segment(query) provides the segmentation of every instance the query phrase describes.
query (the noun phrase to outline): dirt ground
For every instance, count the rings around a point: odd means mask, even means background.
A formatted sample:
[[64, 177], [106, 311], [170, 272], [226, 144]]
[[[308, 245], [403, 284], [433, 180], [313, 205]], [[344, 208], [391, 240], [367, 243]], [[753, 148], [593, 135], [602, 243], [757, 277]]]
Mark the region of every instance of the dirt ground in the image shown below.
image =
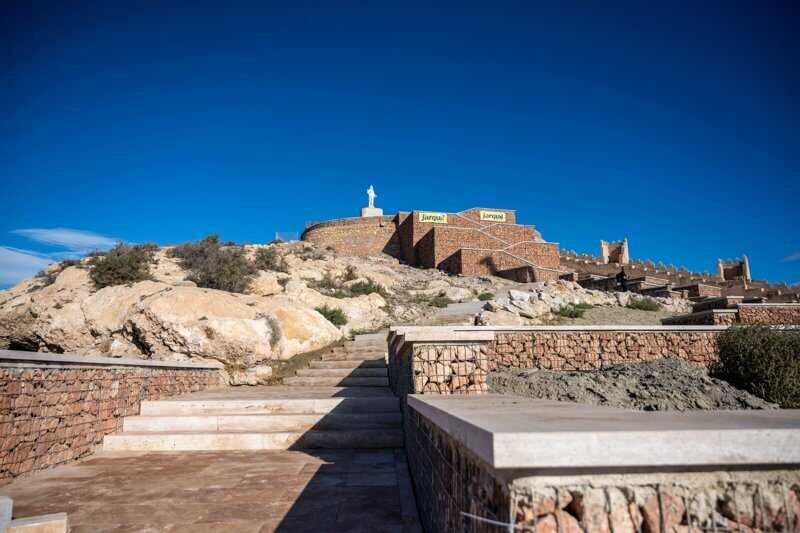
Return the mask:
[[554, 324], [563, 325], [583, 324], [584, 325], [661, 325], [660, 319], [669, 316], [673, 314], [665, 311], [645, 311], [623, 307], [597, 306], [586, 310], [583, 317], [574, 319], [560, 317]]
[[540, 399], [546, 399], [650, 411], [701, 409], [705, 410], [726, 409], [766, 409], [778, 407], [750, 394], [735, 388], [726, 382], [709, 376], [705, 369], [678, 359], [662, 359], [655, 361], [617, 365], [598, 371], [507, 370], [490, 373], [488, 383], [491, 391], [497, 393], [515, 394]]

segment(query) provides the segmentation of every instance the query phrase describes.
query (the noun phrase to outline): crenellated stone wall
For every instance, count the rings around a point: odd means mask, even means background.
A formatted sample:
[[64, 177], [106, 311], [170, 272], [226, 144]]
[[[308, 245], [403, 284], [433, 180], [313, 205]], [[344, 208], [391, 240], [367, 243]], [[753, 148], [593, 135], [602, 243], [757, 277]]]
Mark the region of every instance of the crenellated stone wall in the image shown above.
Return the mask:
[[26, 473], [71, 461], [91, 453], [106, 435], [122, 429], [123, 417], [138, 414], [141, 402], [221, 386], [220, 375], [216, 366], [171, 368], [167, 366], [148, 366], [148, 361], [142, 361], [140, 366], [115, 366], [115, 360], [108, 358], [91, 358], [108, 360], [106, 364], [58, 365], [59, 354], [51, 355], [54, 364], [46, 366], [41, 363], [15, 363], [6, 358], [0, 360], [0, 416], [0, 484]]

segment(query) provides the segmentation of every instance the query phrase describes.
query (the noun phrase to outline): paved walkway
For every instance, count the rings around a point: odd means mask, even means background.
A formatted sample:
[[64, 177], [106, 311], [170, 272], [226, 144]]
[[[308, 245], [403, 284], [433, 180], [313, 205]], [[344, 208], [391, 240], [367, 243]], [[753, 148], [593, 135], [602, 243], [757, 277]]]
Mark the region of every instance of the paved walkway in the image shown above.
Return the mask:
[[309, 450], [303, 451], [217, 452], [100, 453], [82, 462], [57, 468], [19, 479], [0, 489], [0, 493], [14, 498], [14, 514], [21, 517], [67, 511], [73, 533], [105, 531], [266, 532], [338, 531], [357, 532], [404, 532], [419, 531], [414, 500], [403, 450]]

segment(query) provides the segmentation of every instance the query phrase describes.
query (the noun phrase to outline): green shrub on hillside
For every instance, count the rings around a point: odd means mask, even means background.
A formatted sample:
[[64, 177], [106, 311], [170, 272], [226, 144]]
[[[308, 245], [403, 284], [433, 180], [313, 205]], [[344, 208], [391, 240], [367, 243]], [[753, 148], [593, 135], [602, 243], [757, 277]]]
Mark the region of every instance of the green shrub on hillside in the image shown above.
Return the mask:
[[367, 295], [373, 293], [377, 293], [383, 295], [387, 294], [383, 286], [375, 282], [371, 278], [366, 281], [360, 281], [353, 284], [350, 288], [350, 292], [354, 295]]
[[97, 289], [109, 286], [128, 284], [151, 279], [149, 266], [152, 261], [154, 251], [158, 248], [155, 244], [128, 245], [120, 243], [103, 255], [93, 257], [90, 264], [91, 268], [89, 275]]
[[428, 304], [433, 307], [444, 308], [455, 302], [444, 294], [440, 294], [428, 300]]
[[283, 256], [271, 247], [266, 248], [260, 248], [256, 251], [254, 263], [257, 269], [268, 271], [283, 272], [288, 272], [288, 267]]
[[335, 308], [325, 305], [315, 308], [315, 310], [324, 316], [331, 323], [336, 326], [342, 326], [347, 324], [348, 320], [344, 312], [339, 308]]
[[560, 306], [556, 312], [557, 315], [566, 318], [580, 318], [584, 315], [585, 311], [588, 307], [584, 304], [568, 304], [566, 305]]
[[254, 264], [245, 257], [243, 248], [235, 245], [221, 245], [217, 235], [211, 235], [200, 241], [186, 243], [170, 250], [169, 255], [181, 259], [181, 264], [190, 271], [189, 280], [194, 282], [200, 287], [209, 288], [240, 293], [246, 290], [257, 270]]
[[647, 311], [658, 311], [662, 309], [662, 305], [658, 301], [648, 298], [633, 298], [626, 306], [627, 308], [640, 310]]
[[776, 403], [785, 408], [800, 408], [800, 331], [775, 329], [764, 326], [750, 326], [746, 327], [733, 327], [720, 334], [717, 340], [720, 359], [712, 368], [713, 375], [768, 401]]
[[354, 266], [350, 265], [346, 267], [342, 280], [346, 282], [354, 280], [358, 278], [358, 275]]
[[482, 301], [486, 301], [493, 300], [495, 296], [493, 293], [486, 291], [484, 291], [477, 295], [478, 300]]

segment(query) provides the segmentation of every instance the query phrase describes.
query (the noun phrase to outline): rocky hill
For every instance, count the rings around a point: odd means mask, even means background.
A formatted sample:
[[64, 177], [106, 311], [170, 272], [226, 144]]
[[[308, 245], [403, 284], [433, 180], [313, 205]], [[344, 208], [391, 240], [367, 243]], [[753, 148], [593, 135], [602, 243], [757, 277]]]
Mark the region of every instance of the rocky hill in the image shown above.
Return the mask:
[[[540, 323], [556, 320], [562, 306], [581, 302], [607, 306], [625, 304], [619, 297], [598, 291], [587, 291], [566, 282], [521, 285], [494, 277], [473, 278], [449, 276], [435, 270], [422, 270], [403, 265], [388, 256], [362, 258], [341, 256], [306, 243], [237, 246], [206, 240], [181, 248], [139, 247], [134, 255], [129, 247], [77, 261], [59, 263], [5, 291], [0, 291], [0, 348], [170, 360], [222, 361], [230, 384], [254, 384], [268, 379], [272, 372], [270, 362], [313, 351], [336, 342], [355, 332], [377, 330], [390, 324], [427, 324], [438, 309], [452, 302], [490, 300], [476, 321], [493, 324]], [[214, 261], [203, 263], [201, 259], [210, 253]]]

